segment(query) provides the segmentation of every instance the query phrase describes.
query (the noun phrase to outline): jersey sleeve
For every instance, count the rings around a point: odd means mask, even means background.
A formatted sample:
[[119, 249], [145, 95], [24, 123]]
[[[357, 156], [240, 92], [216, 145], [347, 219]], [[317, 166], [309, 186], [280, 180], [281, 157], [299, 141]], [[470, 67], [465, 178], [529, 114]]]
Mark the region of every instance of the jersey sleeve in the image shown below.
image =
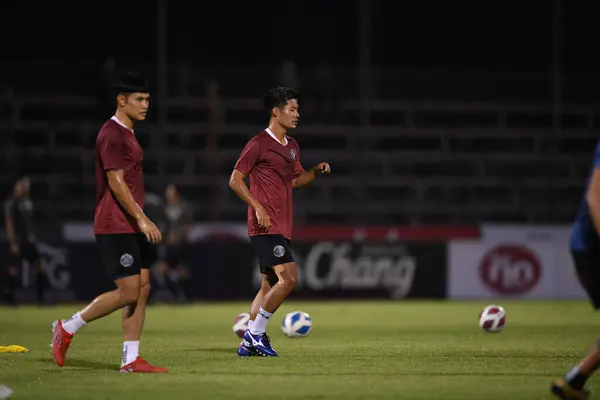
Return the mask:
[[260, 143], [256, 140], [250, 140], [247, 144], [242, 151], [235, 165], [234, 169], [238, 170], [243, 174], [247, 176], [252, 170], [259, 160], [261, 155], [261, 150]]
[[126, 163], [124, 152], [124, 145], [123, 136], [117, 130], [109, 130], [99, 143], [99, 152], [104, 171], [113, 170], [125, 169]]
[[301, 175], [301, 174], [305, 172], [300, 160], [300, 152], [298, 148], [296, 150], [296, 158], [294, 162], [294, 176], [293, 174], [294, 179]]

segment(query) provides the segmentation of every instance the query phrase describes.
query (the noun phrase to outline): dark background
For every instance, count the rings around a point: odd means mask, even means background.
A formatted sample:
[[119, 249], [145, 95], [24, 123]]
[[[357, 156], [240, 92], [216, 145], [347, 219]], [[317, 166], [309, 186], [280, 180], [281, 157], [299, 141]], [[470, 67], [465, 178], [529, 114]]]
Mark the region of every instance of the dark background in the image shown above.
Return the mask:
[[[0, 6], [0, 197], [10, 196], [16, 176], [29, 176], [38, 234], [47, 263], [58, 263], [57, 271], [69, 271], [72, 284], [84, 291], [76, 294], [55, 284], [56, 300], [87, 299], [110, 285], [99, 268], [93, 269], [91, 281], [78, 260], [91, 254], [94, 236], [82, 244], [62, 235], [63, 223], [82, 222], [90, 231], [94, 210], [94, 143], [99, 128], [114, 112], [114, 97], [107, 86], [121, 71], [136, 70], [147, 74], [152, 86], [152, 105], [147, 122], [136, 125], [136, 134], [144, 150], [145, 189], [161, 197], [167, 184], [174, 184], [193, 208], [195, 224], [246, 223], [246, 208], [226, 185], [240, 150], [268, 121], [259, 99], [268, 88], [279, 83], [294, 86], [301, 92], [301, 122], [293, 134], [300, 144], [302, 161], [306, 168], [326, 159], [334, 174], [295, 194], [295, 226], [308, 228], [312, 236], [299, 248], [300, 254], [342, 226], [351, 226], [358, 241], [363, 227], [424, 228], [419, 240], [438, 234], [437, 225], [476, 227], [484, 223], [570, 224], [581, 200], [600, 121], [600, 64], [597, 53], [599, 3], [590, 2], [542, 1], [330, 1], [188, 2], [159, 0], [142, 2], [3, 2]], [[209, 297], [234, 297], [255, 291], [245, 278], [219, 294], [230, 273], [244, 262], [244, 274], [252, 273], [250, 248], [219, 239], [216, 244], [192, 240], [191, 267], [196, 297], [207, 295], [206, 284], [215, 290]], [[420, 267], [410, 297], [444, 297], [447, 263], [444, 249], [452, 234], [437, 243], [409, 246]], [[327, 296], [390, 296], [381, 284], [368, 293], [352, 293], [337, 284]], [[387, 236], [375, 241], [401, 243], [415, 238]], [[215, 268], [208, 284], [201, 268]], [[359, 269], [359, 254], [348, 258]], [[66, 261], [55, 255], [57, 250], [66, 251]], [[97, 283], [103, 287], [85, 286], [84, 282]], [[5, 243], [0, 261], [7, 257]], [[2, 221], [0, 240], [5, 240]]]
[[[121, 71], [136, 69], [148, 74], [153, 88], [153, 104], [148, 121], [137, 128], [145, 153], [148, 190], [160, 193], [168, 183], [175, 183], [195, 205], [198, 220], [244, 221], [244, 207], [224, 185], [238, 153], [248, 139], [265, 126], [266, 114], [260, 109], [260, 97], [268, 87], [282, 82], [282, 65], [291, 61], [297, 77], [290, 82], [301, 91], [302, 121], [296, 134], [306, 167], [325, 159], [334, 166], [334, 176], [297, 195], [297, 222], [303, 224], [387, 224], [479, 223], [483, 221], [570, 223], [588, 173], [590, 152], [600, 118], [597, 100], [600, 66], [596, 49], [598, 4], [557, 1], [435, 1], [401, 2], [356, 0], [319, 2], [193, 3], [174, 1], [78, 3], [40, 3], [4, 2], [0, 7], [2, 58], [0, 65], [0, 194], [9, 195], [15, 175], [30, 175], [39, 219], [57, 224], [65, 220], [90, 220], [93, 210], [92, 154], [95, 135], [115, 107], [106, 83]], [[218, 101], [210, 100], [206, 87], [212, 81], [218, 89]], [[108, 61], [115, 67], [107, 73]]]
[[[451, 2], [435, 1], [401, 2], [371, 1], [372, 17], [372, 61], [377, 65], [401, 67], [475, 69], [527, 71], [549, 71], [552, 65], [554, 1], [496, 1], [484, 2], [459, 0]], [[291, 58], [305, 67], [318, 61], [341, 65], [354, 65], [358, 62], [359, 24], [359, 1], [309, 1], [290, 3], [275, 1], [230, 3], [226, 2], [169, 2], [167, 14], [169, 61], [193, 61], [206, 65], [223, 63], [249, 65], [278, 64], [282, 59]], [[0, 5], [3, 59], [102, 60], [108, 56], [151, 62], [156, 60], [157, 2], [126, 1], [105, 1], [83, 5], [77, 2], [49, 2], [37, 4], [18, 2], [5, 2]], [[560, 5], [563, 30], [563, 66], [565, 72], [595, 72], [600, 65], [594, 49], [599, 32], [597, 18], [600, 6], [593, 2], [564, 2]]]

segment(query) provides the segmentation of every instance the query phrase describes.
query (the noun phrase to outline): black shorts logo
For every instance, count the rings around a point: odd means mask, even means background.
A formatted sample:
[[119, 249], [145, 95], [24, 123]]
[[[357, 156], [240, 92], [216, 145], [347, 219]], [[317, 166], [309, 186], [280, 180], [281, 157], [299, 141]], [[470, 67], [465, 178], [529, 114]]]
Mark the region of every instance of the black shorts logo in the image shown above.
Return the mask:
[[133, 256], [131, 254], [125, 253], [120, 258], [120, 263], [123, 267], [127, 268], [132, 266], [134, 262]]
[[281, 245], [276, 245], [273, 249], [273, 253], [276, 257], [280, 258], [284, 256], [286, 252], [284, 247]]

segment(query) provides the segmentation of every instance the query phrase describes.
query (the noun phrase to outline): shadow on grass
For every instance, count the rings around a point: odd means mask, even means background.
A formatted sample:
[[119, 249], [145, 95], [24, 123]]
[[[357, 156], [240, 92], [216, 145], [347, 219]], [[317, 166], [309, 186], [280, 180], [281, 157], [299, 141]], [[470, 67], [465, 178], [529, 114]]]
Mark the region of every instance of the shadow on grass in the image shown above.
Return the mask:
[[[119, 371], [119, 363], [108, 363], [98, 362], [91, 360], [87, 359], [67, 358], [65, 364], [65, 368], [73, 368], [93, 370], [106, 370]], [[61, 368], [57, 366], [52, 358], [39, 358], [38, 361], [46, 363], [56, 367], [56, 371], [59, 371]]]
[[193, 352], [222, 353], [237, 354], [237, 348], [235, 347], [214, 347], [210, 348], [202, 348], [186, 349], [182, 351], [189, 352]]

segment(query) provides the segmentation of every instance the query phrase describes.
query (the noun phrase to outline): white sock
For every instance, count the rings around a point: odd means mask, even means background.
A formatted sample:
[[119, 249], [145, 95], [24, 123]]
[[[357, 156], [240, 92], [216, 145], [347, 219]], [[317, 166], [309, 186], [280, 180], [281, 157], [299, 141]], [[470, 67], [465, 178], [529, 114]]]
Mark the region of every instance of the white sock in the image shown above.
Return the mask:
[[270, 319], [273, 314], [266, 311], [261, 307], [254, 322], [250, 331], [251, 334], [260, 334], [266, 332], [266, 327]]
[[249, 320], [248, 324], [248, 328], [250, 331], [252, 327], [254, 323], [254, 322], [253, 320]]
[[139, 341], [125, 341], [123, 344], [123, 353], [121, 367], [122, 367], [131, 363], [139, 356]]
[[81, 314], [82, 313], [78, 312], [75, 314], [70, 318], [66, 320], [62, 320], [62, 323], [63, 329], [69, 333], [74, 334], [80, 329], [87, 324], [86, 323], [81, 317]]

